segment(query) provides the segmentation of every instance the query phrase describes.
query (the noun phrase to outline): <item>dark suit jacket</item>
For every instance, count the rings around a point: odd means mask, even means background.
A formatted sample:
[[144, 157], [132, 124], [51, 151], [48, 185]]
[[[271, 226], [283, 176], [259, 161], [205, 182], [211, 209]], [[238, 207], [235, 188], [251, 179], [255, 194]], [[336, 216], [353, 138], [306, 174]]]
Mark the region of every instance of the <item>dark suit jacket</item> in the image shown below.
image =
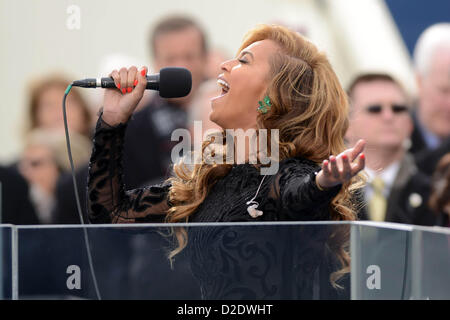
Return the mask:
[[443, 212], [441, 213], [440, 213], [437, 219], [437, 221], [436, 225], [444, 227], [450, 227], [450, 220], [449, 215]]
[[1, 205], [0, 210], [0, 223], [21, 225], [40, 224], [34, 208], [29, 198], [29, 190], [27, 182], [24, 179], [13, 167], [0, 167], [0, 180], [1, 186], [0, 201]]
[[187, 112], [180, 107], [170, 104], [166, 100], [156, 96], [152, 100], [146, 107], [133, 115], [132, 119], [128, 122], [125, 137], [123, 161], [124, 165], [124, 180], [125, 184], [128, 189], [133, 189], [141, 187], [151, 181], [161, 182], [170, 175], [171, 155], [172, 148], [177, 142], [171, 141], [171, 135], [174, 130], [180, 128], [186, 128], [187, 124]]
[[437, 164], [440, 159], [445, 153], [450, 152], [450, 137], [447, 138], [438, 148], [434, 149], [430, 149], [427, 145], [419, 126], [418, 123], [417, 114], [412, 115], [414, 125], [414, 129], [410, 138], [412, 143], [409, 152], [413, 154], [417, 165], [418, 169], [427, 175], [431, 176]]
[[429, 176], [432, 176], [435, 169], [437, 165], [440, 160], [445, 154], [450, 152], [450, 137], [442, 143], [437, 149], [432, 150], [428, 150], [428, 149], [418, 153], [415, 158], [416, 158], [416, 162], [419, 170]]
[[[64, 173], [59, 177], [57, 184], [55, 198], [56, 196], [56, 205], [52, 216], [54, 220], [53, 223], [60, 224], [80, 224], [81, 222], [78, 212], [74, 190], [72, 174], [70, 173]], [[87, 210], [86, 208], [87, 200], [86, 196], [87, 192], [87, 186], [88, 166], [87, 164], [76, 170], [75, 175], [80, 202], [84, 223], [88, 223]]]
[[418, 124], [417, 114], [416, 116], [415, 112], [412, 116], [413, 124], [414, 128], [410, 138], [412, 143], [410, 149], [408, 150], [411, 154], [415, 155], [423, 151], [428, 149], [428, 147], [422, 133]]
[[[386, 222], [391, 222], [421, 225], [428, 225], [430, 226], [435, 224], [436, 217], [428, 207], [427, 203], [430, 193], [430, 179], [425, 175], [417, 170], [413, 157], [407, 153], [401, 162], [400, 167], [389, 195], [388, 200], [385, 219]], [[362, 208], [359, 214], [361, 220], [368, 220], [368, 213], [365, 208]]]

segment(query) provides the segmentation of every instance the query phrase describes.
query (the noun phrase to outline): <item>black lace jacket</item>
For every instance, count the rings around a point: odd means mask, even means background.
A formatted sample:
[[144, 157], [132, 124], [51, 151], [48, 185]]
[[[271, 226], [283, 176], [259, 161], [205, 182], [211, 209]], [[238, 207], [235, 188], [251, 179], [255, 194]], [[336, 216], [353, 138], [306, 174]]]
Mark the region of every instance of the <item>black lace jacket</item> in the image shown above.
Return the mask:
[[[247, 202], [253, 198], [264, 176], [260, 174], [260, 170], [251, 164], [234, 165], [229, 173], [215, 184], [205, 200], [193, 215], [189, 217], [189, 221], [196, 222], [276, 221], [306, 221], [329, 220], [329, 203], [336, 196], [340, 189], [340, 185], [325, 191], [319, 190], [315, 182], [315, 174], [320, 168], [312, 161], [302, 158], [289, 158], [280, 162], [278, 173], [271, 176], [266, 176], [255, 200], [259, 204], [258, 210], [264, 211], [262, 215], [255, 218], [251, 217], [247, 210]], [[156, 185], [132, 190], [126, 190], [122, 179], [122, 153], [126, 123], [111, 127], [99, 117], [94, 138], [94, 146], [90, 161], [88, 187], [88, 210], [91, 223], [130, 223], [163, 221], [165, 214], [170, 206], [167, 196], [170, 188], [169, 184]]]

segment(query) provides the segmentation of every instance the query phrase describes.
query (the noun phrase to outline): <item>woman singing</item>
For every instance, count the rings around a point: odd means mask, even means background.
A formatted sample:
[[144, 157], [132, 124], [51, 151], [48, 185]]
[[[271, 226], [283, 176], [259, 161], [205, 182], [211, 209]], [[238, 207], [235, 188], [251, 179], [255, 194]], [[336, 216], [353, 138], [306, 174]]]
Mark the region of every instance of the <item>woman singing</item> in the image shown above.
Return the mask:
[[[212, 100], [210, 119], [224, 129], [279, 129], [279, 169], [274, 175], [260, 175], [259, 166], [248, 163], [228, 164], [209, 164], [204, 161], [191, 167], [180, 164], [175, 165], [173, 176], [161, 185], [126, 191], [122, 181], [122, 155], [124, 136], [127, 124], [146, 87], [146, 67], [139, 71], [134, 67], [114, 70], [111, 74], [118, 88], [105, 90], [103, 111], [97, 123], [90, 165], [88, 191], [90, 221], [97, 223], [127, 223], [161, 221], [170, 222], [205, 222], [355, 220], [356, 216], [350, 201], [359, 179], [358, 174], [364, 167], [364, 141], [360, 141], [352, 148], [345, 150], [343, 138], [348, 126], [348, 105], [346, 95], [325, 55], [301, 35], [280, 26], [263, 25], [251, 30], [245, 38], [236, 58], [222, 63], [218, 82], [223, 88], [222, 94]], [[344, 270], [350, 262], [342, 239], [335, 238], [333, 248]], [[178, 246], [170, 255], [175, 255], [187, 245], [186, 232], [176, 232]], [[249, 209], [249, 203], [257, 205]]]

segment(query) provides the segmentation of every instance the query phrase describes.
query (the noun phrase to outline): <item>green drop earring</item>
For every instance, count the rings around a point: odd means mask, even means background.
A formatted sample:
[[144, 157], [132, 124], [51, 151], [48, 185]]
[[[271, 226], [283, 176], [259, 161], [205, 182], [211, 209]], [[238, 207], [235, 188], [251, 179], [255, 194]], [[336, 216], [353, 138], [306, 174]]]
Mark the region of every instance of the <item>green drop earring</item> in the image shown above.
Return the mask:
[[267, 113], [270, 109], [272, 105], [271, 104], [270, 98], [267, 96], [265, 96], [263, 100], [264, 101], [258, 101], [259, 107], [258, 106], [257, 111], [263, 114]]

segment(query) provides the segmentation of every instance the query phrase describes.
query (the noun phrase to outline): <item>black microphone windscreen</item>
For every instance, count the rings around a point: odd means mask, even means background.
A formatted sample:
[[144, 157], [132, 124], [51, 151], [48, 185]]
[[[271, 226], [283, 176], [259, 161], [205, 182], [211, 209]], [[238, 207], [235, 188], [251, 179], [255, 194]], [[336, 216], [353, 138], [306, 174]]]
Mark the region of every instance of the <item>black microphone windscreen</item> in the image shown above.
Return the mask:
[[174, 98], [183, 97], [189, 94], [191, 90], [192, 84], [192, 77], [190, 71], [184, 68], [174, 67], [168, 67], [160, 70], [159, 89], [159, 93], [161, 97], [166, 98]]

